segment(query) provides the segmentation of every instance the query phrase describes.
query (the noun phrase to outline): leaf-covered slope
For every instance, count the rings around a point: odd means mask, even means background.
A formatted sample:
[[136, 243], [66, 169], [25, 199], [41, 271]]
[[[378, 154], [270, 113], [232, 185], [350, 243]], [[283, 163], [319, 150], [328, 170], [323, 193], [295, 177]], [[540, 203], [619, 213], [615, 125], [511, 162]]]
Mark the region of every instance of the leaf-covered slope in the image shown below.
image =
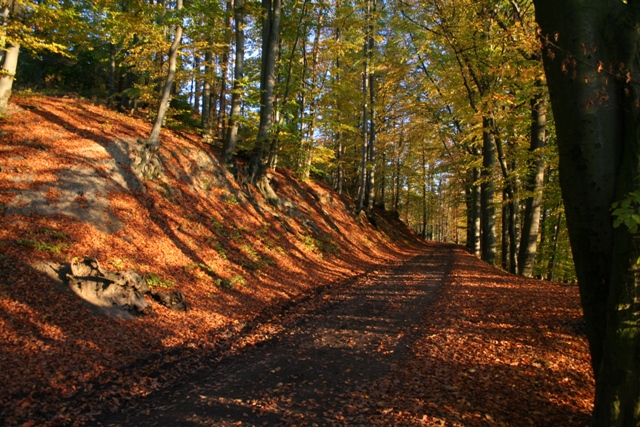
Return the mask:
[[[320, 184], [297, 181], [285, 171], [275, 173], [279, 196], [290, 203], [278, 211], [268, 205], [250, 187], [242, 187], [217, 163], [216, 148], [202, 144], [197, 134], [165, 131], [161, 153], [165, 175], [151, 182], [140, 182], [128, 167], [135, 158], [135, 140], [148, 135], [149, 123], [77, 99], [25, 96], [14, 99], [7, 117], [0, 121], [0, 331], [0, 400], [3, 424], [10, 425], [60, 412], [65, 400], [89, 395], [118, 405], [122, 396], [148, 393], [156, 387], [152, 375], [160, 365], [177, 359], [188, 360], [187, 354], [214, 354], [225, 338], [278, 308], [327, 284], [338, 284], [386, 260], [396, 259], [419, 249], [421, 244], [400, 222], [381, 215], [376, 228], [350, 214], [351, 200], [339, 197]], [[155, 304], [153, 313], [133, 320], [106, 318], [72, 292], [58, 277], [57, 266], [85, 256], [95, 257], [108, 270], [133, 270], [144, 275], [153, 289], [180, 289], [191, 306], [187, 312], [174, 312]], [[137, 374], [123, 377], [133, 365]]]

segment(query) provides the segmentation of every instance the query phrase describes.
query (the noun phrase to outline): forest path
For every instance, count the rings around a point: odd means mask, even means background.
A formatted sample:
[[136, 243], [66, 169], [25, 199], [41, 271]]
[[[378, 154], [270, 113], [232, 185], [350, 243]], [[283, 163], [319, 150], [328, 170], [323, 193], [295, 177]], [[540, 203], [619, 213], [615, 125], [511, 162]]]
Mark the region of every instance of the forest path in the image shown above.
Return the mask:
[[366, 386], [388, 374], [390, 369], [405, 358], [420, 329], [420, 319], [428, 312], [430, 303], [449, 271], [453, 257], [453, 245], [436, 245], [425, 252], [399, 263], [392, 263], [368, 274], [349, 286], [331, 289], [313, 298], [302, 307], [294, 307], [289, 315], [289, 325], [259, 345], [250, 347], [242, 353], [225, 359], [210, 369], [198, 372], [178, 385], [166, 390], [160, 390], [118, 413], [104, 416], [97, 422], [106, 426], [217, 426], [238, 425], [247, 426], [310, 425], [342, 425], [349, 419], [354, 425], [366, 424], [366, 415], [355, 412], [350, 403]]

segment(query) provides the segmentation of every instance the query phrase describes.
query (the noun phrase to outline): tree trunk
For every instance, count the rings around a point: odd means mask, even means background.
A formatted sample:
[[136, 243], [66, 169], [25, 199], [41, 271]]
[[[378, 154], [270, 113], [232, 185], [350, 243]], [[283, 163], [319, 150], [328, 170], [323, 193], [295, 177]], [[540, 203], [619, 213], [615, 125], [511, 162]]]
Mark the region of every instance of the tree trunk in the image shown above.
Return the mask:
[[206, 142], [211, 142], [211, 122], [210, 118], [211, 114], [211, 93], [212, 95], [211, 81], [213, 54], [210, 50], [205, 52], [204, 64], [205, 66], [205, 76], [203, 81], [202, 102], [202, 108], [201, 123], [204, 130], [204, 134]]
[[196, 114], [200, 114], [201, 96], [201, 90], [200, 67], [200, 60], [199, 56], [195, 55], [194, 58], [194, 67], [195, 71], [194, 76], [194, 101], [193, 108], [192, 112]]
[[235, 48], [235, 56], [234, 79], [231, 104], [231, 108], [227, 132], [224, 140], [222, 153], [224, 160], [228, 167], [233, 165], [233, 156], [237, 143], [239, 123], [243, 93], [243, 86], [242, 81], [244, 74], [245, 37], [244, 32], [244, 15], [244, 0], [236, 0], [234, 13], [236, 45]]
[[613, 202], [627, 198], [629, 193], [640, 189], [638, 160], [640, 156], [638, 136], [640, 129], [640, 91], [637, 83], [640, 79], [638, 56], [640, 6], [637, 1], [599, 2], [535, 0], [536, 17], [541, 29], [545, 51], [543, 56], [556, 127], [560, 160], [560, 178], [567, 223], [581, 296], [596, 383], [596, 390], [592, 426], [636, 426], [640, 424], [640, 280], [637, 261], [640, 257], [639, 236], [624, 225], [614, 229], [611, 208]]
[[336, 159], [337, 163], [336, 180], [334, 188], [338, 195], [343, 195], [344, 169], [344, 149], [342, 141], [342, 132], [338, 132], [336, 135]]
[[279, 204], [279, 200], [270, 186], [266, 171], [270, 144], [270, 132], [273, 122], [274, 89], [276, 78], [275, 73], [276, 57], [280, 27], [281, 11], [281, 0], [262, 0], [263, 15], [262, 42], [261, 81], [260, 88], [261, 92], [260, 121], [257, 139], [254, 147], [250, 175], [250, 181], [256, 184], [266, 198], [273, 204]]
[[225, 26], [228, 37], [228, 42], [222, 55], [220, 80], [219, 103], [218, 101], [219, 106], [217, 118], [217, 122], [218, 136], [219, 140], [223, 140], [225, 135], [225, 129], [227, 117], [227, 81], [230, 65], [230, 53], [232, 40], [231, 33], [231, 29], [233, 18], [231, 11], [234, 10], [234, 0], [229, 0], [226, 4], [228, 14], [228, 18], [225, 22]]
[[20, 45], [16, 43], [7, 43], [2, 69], [0, 69], [0, 114], [5, 114], [7, 109], [9, 99], [11, 95], [13, 83], [17, 67], [20, 48]]
[[481, 209], [481, 259], [492, 265], [495, 263], [496, 249], [495, 213], [494, 198], [493, 168], [495, 164], [495, 138], [491, 130], [493, 126], [492, 119], [483, 118], [483, 144], [482, 148], [483, 166], [481, 173], [482, 178], [480, 195]]
[[115, 95], [116, 91], [115, 81], [117, 68], [116, 67], [116, 57], [117, 49], [115, 43], [109, 43], [110, 52], [109, 59], [109, 85], [108, 90], [109, 100], [109, 104], [111, 104]]
[[[481, 256], [480, 247], [481, 219], [480, 189], [478, 183], [480, 179], [480, 170], [474, 166], [469, 174], [468, 182], [466, 185], [467, 225], [467, 239], [466, 248], [470, 251], [477, 257]], [[479, 155], [476, 148], [474, 150], [474, 155]]]
[[[177, 69], [177, 65], [178, 49], [180, 45], [183, 31], [182, 27], [179, 23], [175, 28], [174, 39], [169, 50], [169, 67], [166, 80], [162, 92], [158, 107], [156, 119], [153, 126], [147, 141], [151, 146], [156, 147], [160, 144], [159, 139], [160, 133], [164, 119], [169, 107], [169, 103], [174, 80]], [[181, 10], [183, 5], [183, 0], [177, 0], [176, 10]]]
[[558, 214], [557, 220], [554, 228], [554, 232], [552, 238], [552, 251], [548, 263], [547, 269], [548, 271], [547, 280], [552, 281], [555, 279], [555, 265], [557, 256], [559, 236], [562, 223], [563, 216], [561, 210]]
[[421, 237], [426, 240], [427, 238], [428, 207], [427, 200], [428, 189], [427, 186], [427, 173], [426, 154], [424, 145], [423, 144], [421, 153], [422, 155], [422, 233]]
[[501, 233], [501, 251], [500, 264], [502, 269], [506, 271], [510, 270], [509, 255], [509, 229], [510, 225], [509, 208], [509, 196], [507, 190], [503, 189], [502, 195], [502, 199], [501, 218], [502, 222]]
[[[372, 56], [374, 48], [373, 43], [373, 29], [371, 29], [369, 39], [369, 54], [370, 58], [369, 85], [369, 103], [370, 107], [369, 118], [369, 133], [367, 149], [367, 185], [366, 206], [367, 214], [372, 215], [373, 211], [375, 195], [376, 152], [375, 147], [376, 134], [375, 129], [375, 78], [372, 70]], [[373, 0], [373, 10], [375, 13], [375, 0]]]
[[[174, 39], [170, 47], [169, 54], [169, 68], [158, 107], [156, 118], [149, 136], [144, 142], [142, 149], [141, 157], [133, 167], [135, 171], [145, 179], [149, 179], [155, 176], [159, 173], [158, 167], [159, 163], [156, 156], [160, 146], [160, 133], [165, 116], [168, 109], [175, 75], [177, 70], [177, 65], [178, 49], [180, 45], [182, 36], [182, 25], [177, 25], [175, 30]], [[181, 10], [183, 5], [183, 0], [177, 0], [176, 10]]]
[[401, 168], [400, 155], [399, 152], [395, 160], [395, 169], [394, 190], [394, 194], [393, 211], [397, 214], [399, 214], [399, 210], [401, 190]]
[[544, 96], [540, 95], [531, 100], [531, 113], [532, 117], [531, 132], [530, 152], [533, 157], [533, 170], [529, 178], [526, 189], [530, 194], [526, 200], [523, 224], [518, 259], [518, 274], [527, 277], [532, 277], [536, 256], [540, 222], [545, 163], [541, 150], [546, 144], [546, 104]]
[[[357, 206], [356, 211], [358, 213], [362, 211], [365, 205], [365, 199], [367, 180], [367, 164], [368, 142], [368, 120], [369, 116], [368, 112], [369, 92], [368, 86], [369, 82], [368, 76], [369, 72], [368, 45], [368, 40], [366, 40], [364, 44], [364, 65], [362, 83], [362, 99], [363, 97], [362, 110], [361, 153], [360, 160], [361, 166], [359, 191], [358, 189]], [[370, 5], [368, 1], [366, 5]]]
[[372, 70], [372, 61], [374, 44], [373, 23], [372, 13], [375, 13], [375, 0], [367, 0], [365, 14], [365, 38], [363, 47], [364, 67], [363, 71], [362, 88], [363, 103], [362, 110], [362, 158], [361, 185], [358, 196], [357, 212], [366, 209], [367, 214], [371, 214], [373, 207], [375, 176], [374, 166], [375, 156], [375, 136], [373, 104], [375, 100], [374, 77]]

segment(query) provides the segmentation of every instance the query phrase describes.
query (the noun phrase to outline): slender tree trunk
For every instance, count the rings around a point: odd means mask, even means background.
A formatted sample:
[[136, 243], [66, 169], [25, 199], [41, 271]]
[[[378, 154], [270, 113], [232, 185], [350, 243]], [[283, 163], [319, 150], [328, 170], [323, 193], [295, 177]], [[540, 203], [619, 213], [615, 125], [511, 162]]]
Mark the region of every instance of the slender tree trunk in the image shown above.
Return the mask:
[[[364, 65], [362, 83], [362, 95], [363, 99], [362, 108], [361, 154], [360, 159], [361, 166], [360, 179], [357, 201], [357, 207], [356, 209], [359, 214], [364, 208], [365, 204], [365, 200], [367, 180], [367, 171], [368, 135], [369, 130], [368, 123], [369, 113], [368, 115], [369, 101], [369, 81], [368, 77], [369, 71], [368, 40], [366, 40], [364, 44]], [[366, 5], [370, 5], [368, 0]]]
[[211, 81], [213, 54], [209, 49], [205, 53], [204, 63], [205, 67], [205, 76], [203, 81], [202, 102], [202, 114], [201, 119], [205, 137], [208, 143], [212, 139], [210, 134], [211, 130], [211, 96], [212, 94]]
[[194, 58], [194, 67], [195, 71], [194, 76], [194, 97], [193, 114], [200, 114], [201, 98], [201, 89], [200, 66], [200, 57], [196, 55]]
[[[168, 109], [174, 80], [177, 69], [178, 50], [181, 42], [183, 29], [182, 30], [182, 25], [178, 24], [175, 29], [174, 38], [169, 51], [169, 67], [166, 80], [162, 92], [158, 107], [156, 119], [153, 126], [147, 141], [152, 147], [157, 149], [160, 143], [159, 139], [160, 133], [165, 116]], [[183, 0], [177, 0], [176, 10], [181, 10], [183, 6]]]
[[393, 205], [395, 214], [399, 214], [399, 210], [401, 190], [401, 177], [400, 173], [401, 171], [400, 166], [401, 168], [399, 153], [395, 160], [395, 169], [394, 192], [394, 201]]
[[484, 125], [482, 154], [483, 158], [483, 167], [481, 173], [482, 180], [481, 185], [481, 213], [482, 217], [481, 222], [481, 259], [492, 265], [495, 263], [496, 249], [495, 213], [494, 198], [493, 170], [495, 163], [495, 138], [491, 130], [493, 126], [492, 118], [483, 118], [483, 124]]
[[509, 271], [510, 267], [509, 258], [509, 229], [510, 225], [509, 206], [509, 196], [507, 191], [505, 187], [502, 193], [502, 202], [501, 217], [502, 221], [501, 234], [501, 258], [500, 260], [501, 268], [506, 271]]
[[374, 113], [373, 104], [375, 100], [374, 75], [372, 71], [372, 63], [374, 43], [374, 34], [373, 19], [372, 15], [376, 9], [375, 0], [367, 0], [365, 14], [365, 39], [363, 49], [364, 62], [362, 92], [363, 99], [362, 116], [362, 168], [361, 185], [358, 196], [358, 202], [357, 209], [359, 213], [362, 209], [366, 209], [368, 215], [372, 214], [373, 206], [374, 189], [375, 179], [375, 140]]
[[[480, 170], [474, 166], [469, 174], [468, 182], [466, 185], [467, 223], [467, 241], [466, 248], [470, 251], [477, 257], [481, 256], [480, 246], [481, 224], [481, 213], [480, 190], [478, 183], [480, 179]], [[478, 150], [474, 148], [472, 153], [476, 156], [480, 155]]]
[[548, 271], [547, 280], [552, 281], [555, 279], [555, 266], [557, 257], [559, 236], [563, 217], [562, 212], [559, 211], [556, 224], [554, 228], [554, 232], [552, 238], [552, 251], [549, 259], [548, 266]]
[[611, 208], [613, 202], [628, 199], [631, 192], [640, 190], [640, 144], [638, 140], [640, 128], [640, 66], [638, 59], [640, 8], [638, 1], [600, 2], [534, 0], [537, 20], [540, 27], [544, 50], [543, 58], [555, 121], [560, 165], [560, 181], [565, 207], [566, 219], [581, 296], [596, 385], [592, 426], [623, 427], [640, 425], [640, 265], [640, 245], [637, 232], [632, 232], [625, 224], [614, 229]]
[[377, 206], [384, 210], [386, 205], [386, 196], [387, 174], [387, 166], [386, 168], [387, 163], [386, 152], [382, 152], [382, 158], [380, 172], [379, 189]]
[[[174, 35], [174, 39], [170, 47], [169, 54], [169, 68], [158, 107], [156, 118], [149, 136], [144, 142], [140, 157], [133, 166], [134, 170], [146, 179], [150, 179], [160, 173], [160, 164], [157, 157], [157, 153], [160, 147], [160, 133], [165, 116], [168, 109], [173, 87], [173, 82], [177, 69], [177, 65], [178, 49], [180, 45], [182, 36], [182, 26], [177, 24]], [[177, 0], [176, 10], [181, 10], [183, 5], [183, 0]]]
[[344, 149], [342, 141], [342, 133], [338, 132], [336, 136], [336, 158], [337, 162], [336, 181], [334, 188], [338, 195], [343, 195], [344, 171]]
[[428, 174], [426, 160], [426, 154], [424, 145], [423, 144], [421, 153], [422, 155], [422, 237], [423, 239], [427, 239], [427, 233], [428, 211], [427, 196], [428, 192], [427, 185]]
[[516, 208], [517, 204], [514, 180], [511, 171], [517, 167], [513, 161], [510, 167], [507, 161], [502, 141], [499, 137], [494, 137], [495, 145], [501, 170], [504, 179], [503, 200], [503, 237], [502, 241], [503, 255], [506, 259], [502, 264], [504, 269], [512, 273], [516, 272], [517, 237], [516, 226], [517, 222], [516, 213]]
[[108, 90], [109, 100], [109, 104], [111, 104], [115, 95], [116, 91], [116, 86], [115, 84], [117, 67], [116, 69], [116, 57], [117, 49], [115, 43], [109, 43], [109, 85]]
[[374, 42], [374, 25], [377, 8], [376, 0], [369, 0], [369, 6], [370, 12], [368, 20], [367, 42], [368, 44], [367, 54], [369, 58], [369, 70], [367, 78], [369, 79], [368, 89], [369, 91], [369, 133], [367, 152], [368, 169], [367, 180], [367, 195], [366, 197], [367, 213], [370, 217], [373, 212], [375, 193], [376, 153], [375, 144], [376, 138], [375, 119], [375, 102], [376, 98], [375, 85], [375, 74], [374, 70], [373, 57], [375, 49]]
[[234, 10], [234, 0], [229, 0], [226, 4], [228, 18], [225, 22], [225, 28], [228, 35], [228, 42], [226, 45], [222, 55], [221, 66], [219, 99], [218, 103], [219, 107], [218, 111], [217, 120], [218, 137], [220, 141], [224, 140], [225, 134], [225, 128], [227, 117], [227, 80], [230, 67], [230, 52], [232, 40], [231, 30], [233, 19], [232, 11]]
[[545, 162], [541, 149], [546, 145], [546, 103], [544, 97], [540, 95], [531, 101], [531, 112], [532, 116], [530, 152], [533, 157], [533, 171], [529, 178], [526, 189], [530, 194], [526, 200], [524, 216], [518, 259], [518, 274], [528, 277], [532, 277], [535, 262], [541, 212], [542, 194], [544, 179]]
[[511, 198], [508, 205], [509, 227], [508, 231], [509, 237], [509, 272], [515, 274], [517, 270], [517, 260], [518, 238], [517, 226], [518, 224], [518, 202], [516, 198], [516, 194], [513, 183], [510, 188]]
[[228, 127], [222, 150], [223, 157], [227, 167], [234, 167], [233, 156], [237, 143], [239, 124], [243, 94], [243, 86], [242, 81], [244, 74], [245, 39], [244, 28], [245, 24], [244, 19], [245, 14], [244, 9], [244, 0], [235, 0], [234, 18], [235, 22], [235, 35], [236, 39], [235, 54], [234, 80], [232, 93], [231, 108]]

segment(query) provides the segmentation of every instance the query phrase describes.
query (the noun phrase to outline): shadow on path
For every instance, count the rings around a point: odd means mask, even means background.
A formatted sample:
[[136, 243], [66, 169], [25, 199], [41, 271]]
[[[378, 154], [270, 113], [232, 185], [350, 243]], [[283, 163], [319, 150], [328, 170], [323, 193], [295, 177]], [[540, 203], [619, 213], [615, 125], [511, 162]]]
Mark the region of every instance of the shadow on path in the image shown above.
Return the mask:
[[[280, 333], [241, 354], [223, 361], [210, 370], [199, 372], [179, 386], [153, 394], [133, 407], [98, 420], [101, 426], [151, 426], [158, 425], [209, 426], [241, 425], [245, 426], [312, 425], [344, 424], [351, 415], [350, 401], [365, 386], [388, 374], [390, 367], [404, 358], [419, 329], [419, 321], [428, 311], [429, 303], [436, 294], [449, 268], [451, 245], [434, 245], [430, 253], [417, 256], [405, 262], [380, 269], [349, 288], [335, 289], [320, 295], [302, 315], [298, 310], [296, 320]], [[354, 425], [366, 421], [353, 419]]]

